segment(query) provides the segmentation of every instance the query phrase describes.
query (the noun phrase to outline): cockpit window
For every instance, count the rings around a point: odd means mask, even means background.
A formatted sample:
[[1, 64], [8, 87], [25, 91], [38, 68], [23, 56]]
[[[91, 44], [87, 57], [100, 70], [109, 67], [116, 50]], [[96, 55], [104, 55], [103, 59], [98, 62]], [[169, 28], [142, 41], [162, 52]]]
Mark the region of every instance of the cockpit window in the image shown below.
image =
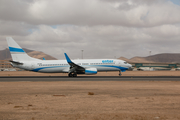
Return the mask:
[[124, 64], [127, 64], [127, 62], [124, 62]]

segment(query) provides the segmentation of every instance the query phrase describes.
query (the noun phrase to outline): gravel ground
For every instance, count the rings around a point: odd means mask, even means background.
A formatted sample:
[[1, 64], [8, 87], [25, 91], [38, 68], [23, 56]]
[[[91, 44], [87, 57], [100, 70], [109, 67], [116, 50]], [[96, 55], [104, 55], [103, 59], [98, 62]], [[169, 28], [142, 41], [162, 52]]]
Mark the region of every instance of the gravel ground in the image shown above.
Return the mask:
[[0, 120], [180, 120], [180, 82], [176, 81], [100, 81], [74, 81], [64, 82], [0, 82]]

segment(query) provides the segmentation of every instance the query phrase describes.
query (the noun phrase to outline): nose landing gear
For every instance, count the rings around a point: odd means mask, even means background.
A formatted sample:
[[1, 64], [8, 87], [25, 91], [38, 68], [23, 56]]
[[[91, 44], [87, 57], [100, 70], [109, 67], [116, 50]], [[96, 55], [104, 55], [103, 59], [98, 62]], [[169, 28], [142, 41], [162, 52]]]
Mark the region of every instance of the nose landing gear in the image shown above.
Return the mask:
[[121, 76], [122, 75], [120, 70], [119, 72], [119, 76]]

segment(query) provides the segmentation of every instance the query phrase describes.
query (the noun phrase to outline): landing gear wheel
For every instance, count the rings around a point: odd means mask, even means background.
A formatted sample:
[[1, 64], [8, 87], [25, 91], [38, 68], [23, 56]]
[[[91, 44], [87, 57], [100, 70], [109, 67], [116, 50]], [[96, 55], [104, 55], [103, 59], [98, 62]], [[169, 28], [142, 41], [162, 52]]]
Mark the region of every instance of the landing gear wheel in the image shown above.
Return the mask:
[[69, 77], [73, 77], [73, 74], [71, 73], [68, 74]]
[[77, 74], [75, 73], [69, 73], [68, 76], [71, 77], [77, 77]]
[[121, 76], [122, 75], [120, 70], [119, 72], [119, 76]]
[[75, 73], [74, 72], [73, 77], [77, 77], [77, 74]]

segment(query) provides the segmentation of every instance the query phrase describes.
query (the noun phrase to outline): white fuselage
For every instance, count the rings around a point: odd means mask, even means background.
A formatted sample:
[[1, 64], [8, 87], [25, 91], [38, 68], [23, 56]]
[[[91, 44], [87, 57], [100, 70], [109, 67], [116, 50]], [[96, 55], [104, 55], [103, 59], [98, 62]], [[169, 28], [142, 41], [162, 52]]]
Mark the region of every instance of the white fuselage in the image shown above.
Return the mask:
[[[23, 63], [24, 64], [20, 65], [12, 63], [13, 66], [16, 67], [27, 70], [37, 72], [54, 73], [68, 73], [70, 69], [70, 65], [67, 62], [67, 60], [40, 60], [36, 61], [18, 61]], [[124, 72], [125, 71], [131, 67], [133, 66], [129, 64], [122, 60], [114, 59], [80, 59], [78, 60], [72, 60], [74, 63], [85, 68], [96, 68], [98, 72], [105, 71], [120, 71]]]
[[13, 66], [16, 67], [27, 70], [36, 72], [55, 73], [69, 73], [68, 76], [71, 77], [77, 77], [77, 74], [85, 74], [90, 75], [97, 74], [97, 72], [106, 71], [118, 71], [120, 72], [119, 75], [121, 75], [121, 72], [125, 72], [127, 70], [133, 66], [131, 65], [126, 62], [122, 60], [114, 59], [85, 59], [71, 60], [67, 54], [65, 53], [64, 53], [66, 60], [41, 60], [34, 58], [33, 58], [26, 54], [26, 52], [10, 37], [6, 37], [7, 41], [12, 58], [12, 60], [10, 61]]

